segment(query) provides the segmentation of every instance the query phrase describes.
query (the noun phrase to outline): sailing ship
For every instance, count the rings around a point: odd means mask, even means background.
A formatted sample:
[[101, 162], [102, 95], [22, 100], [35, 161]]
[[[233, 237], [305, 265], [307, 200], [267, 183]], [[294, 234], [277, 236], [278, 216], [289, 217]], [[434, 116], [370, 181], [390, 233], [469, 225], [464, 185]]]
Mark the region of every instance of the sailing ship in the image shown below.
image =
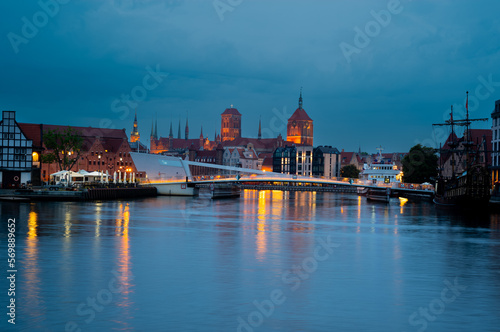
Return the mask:
[[[445, 121], [445, 123], [433, 124], [435, 126], [447, 126], [451, 127], [451, 140], [447, 143], [448, 149], [440, 149], [440, 160], [443, 161], [443, 153], [446, 157], [451, 158], [451, 174], [446, 177], [443, 173], [443, 167], [438, 168], [440, 171], [436, 182], [435, 191], [434, 203], [441, 205], [465, 208], [475, 207], [474, 208], [487, 206], [490, 198], [491, 181], [487, 164], [487, 155], [486, 140], [484, 137], [482, 142], [473, 142], [471, 135], [471, 123], [478, 121], [488, 121], [488, 118], [474, 119], [469, 119], [468, 100], [468, 93], [467, 91], [466, 108], [466, 118], [461, 120], [453, 120], [453, 106], [451, 107], [450, 120]], [[455, 134], [455, 126], [465, 127], [463, 139], [459, 140]], [[483, 160], [480, 159], [481, 149], [484, 154]]]

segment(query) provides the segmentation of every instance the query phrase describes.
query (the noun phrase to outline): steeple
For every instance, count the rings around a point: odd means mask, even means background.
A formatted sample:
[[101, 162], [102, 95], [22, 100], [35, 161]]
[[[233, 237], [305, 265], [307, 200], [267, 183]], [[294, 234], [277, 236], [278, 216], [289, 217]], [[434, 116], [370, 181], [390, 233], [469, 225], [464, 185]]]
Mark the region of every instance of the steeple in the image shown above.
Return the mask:
[[173, 137], [173, 135], [172, 122], [171, 120], [170, 127], [169, 138], [172, 139]]
[[261, 134], [261, 118], [259, 118], [259, 124], [258, 135], [258, 139], [260, 140], [262, 135]]
[[153, 138], [154, 136], [154, 119], [152, 119], [152, 124], [150, 137]]
[[133, 127], [130, 137], [130, 141], [133, 142], [139, 141], [140, 140], [140, 136], [138, 130], [137, 113], [138, 112], [135, 112], [135, 116], [134, 120]]
[[176, 138], [181, 139], [181, 122], [179, 118], [178, 133], [178, 137]]
[[185, 140], [188, 140], [189, 134], [188, 118], [187, 116], [186, 119], [185, 134]]
[[157, 113], [156, 116], [155, 125], [154, 138], [157, 139], [158, 139], [157, 124]]
[[302, 86], [300, 90], [299, 105], [299, 109], [302, 109], [303, 104], [302, 93]]
[[201, 138], [205, 137], [203, 135], [203, 128], [201, 124], [201, 129], [200, 138]]

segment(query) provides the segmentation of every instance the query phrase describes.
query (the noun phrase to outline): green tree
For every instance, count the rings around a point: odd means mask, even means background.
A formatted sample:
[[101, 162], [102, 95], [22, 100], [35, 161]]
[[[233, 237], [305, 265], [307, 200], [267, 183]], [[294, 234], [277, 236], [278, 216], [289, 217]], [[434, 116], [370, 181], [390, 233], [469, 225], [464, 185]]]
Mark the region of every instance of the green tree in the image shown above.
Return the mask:
[[404, 157], [402, 161], [403, 167], [403, 181], [409, 183], [418, 183], [431, 182], [437, 175], [438, 161], [438, 157], [434, 148], [420, 145], [422, 144], [417, 144], [410, 149], [409, 154]]
[[351, 164], [343, 167], [342, 167], [340, 171], [341, 177], [354, 178], [358, 178], [360, 172], [355, 165]]
[[80, 156], [83, 143], [83, 139], [81, 135], [72, 128], [67, 128], [61, 131], [51, 130], [44, 132], [43, 138], [43, 142], [47, 150], [40, 156], [43, 163], [57, 163], [59, 166], [59, 170], [70, 170], [75, 164]]

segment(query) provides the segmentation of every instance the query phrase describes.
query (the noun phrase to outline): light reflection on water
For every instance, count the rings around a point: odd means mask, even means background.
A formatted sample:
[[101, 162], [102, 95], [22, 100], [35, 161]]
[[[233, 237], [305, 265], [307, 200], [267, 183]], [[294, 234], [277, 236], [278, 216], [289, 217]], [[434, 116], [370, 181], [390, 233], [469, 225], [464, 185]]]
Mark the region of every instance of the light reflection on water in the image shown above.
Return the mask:
[[[245, 190], [240, 199], [213, 201], [204, 192], [199, 198], [171, 197], [116, 202], [0, 204], [2, 218], [10, 216], [17, 218], [18, 267], [22, 276], [18, 281], [18, 327], [30, 330], [63, 330], [68, 321], [85, 330], [158, 330], [167, 331], [190, 330], [212, 331], [237, 330], [239, 317], [247, 318], [256, 308], [254, 302], [266, 301], [274, 289], [283, 290], [287, 300], [258, 326], [254, 331], [399, 330], [416, 331], [419, 327], [409, 324], [409, 315], [439, 296], [445, 281], [459, 277], [469, 289], [454, 302], [448, 304], [444, 313], [428, 326], [435, 330], [460, 330], [466, 322], [471, 330], [494, 331], [499, 322], [500, 289], [497, 285], [500, 278], [500, 218], [498, 214], [466, 216], [436, 209], [432, 204], [395, 200], [389, 204], [369, 203], [362, 197], [329, 193], [265, 191]], [[287, 271], [292, 271], [313, 255], [319, 240], [329, 238], [340, 245], [327, 260], [318, 262], [317, 268], [302, 280], [298, 289], [293, 291], [283, 278]], [[121, 290], [91, 316], [77, 311], [78, 306], [105, 293], [114, 279]], [[7, 231], [2, 228], [0, 234], [4, 239]]]

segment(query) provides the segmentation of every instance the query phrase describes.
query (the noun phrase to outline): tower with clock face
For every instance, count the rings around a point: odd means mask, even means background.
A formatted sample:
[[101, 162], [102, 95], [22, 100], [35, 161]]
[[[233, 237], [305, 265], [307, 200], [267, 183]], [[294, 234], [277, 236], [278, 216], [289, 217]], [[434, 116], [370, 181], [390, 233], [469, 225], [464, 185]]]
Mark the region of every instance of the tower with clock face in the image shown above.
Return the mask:
[[313, 121], [308, 115], [302, 106], [302, 92], [301, 90], [299, 100], [299, 106], [288, 120], [287, 131], [287, 140], [293, 142], [297, 144], [313, 145]]

